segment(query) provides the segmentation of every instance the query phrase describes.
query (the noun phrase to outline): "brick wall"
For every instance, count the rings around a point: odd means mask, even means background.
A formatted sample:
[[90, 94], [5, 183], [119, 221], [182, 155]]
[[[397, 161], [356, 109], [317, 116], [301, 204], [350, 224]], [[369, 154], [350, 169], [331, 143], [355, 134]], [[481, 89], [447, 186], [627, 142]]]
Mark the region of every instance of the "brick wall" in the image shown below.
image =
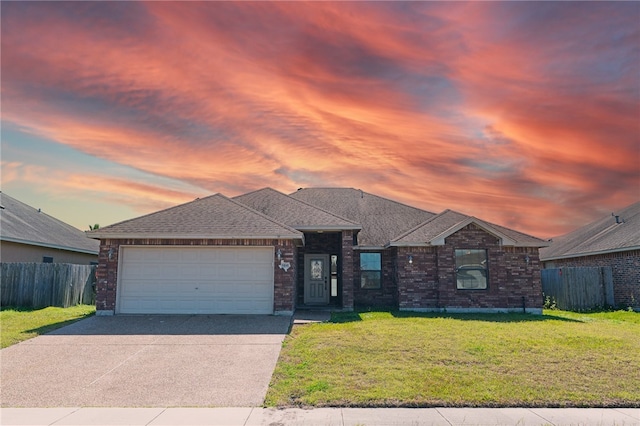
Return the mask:
[[576, 267], [589, 266], [598, 267], [611, 266], [613, 274], [614, 302], [618, 307], [631, 307], [637, 310], [640, 310], [640, 250], [630, 250], [622, 252], [604, 254], [567, 259], [562, 259], [544, 262], [545, 268]]
[[[438, 287], [438, 275], [436, 253], [436, 247], [400, 247], [397, 249], [398, 261], [398, 306], [402, 309], [429, 308], [439, 308]], [[411, 263], [409, 263], [409, 256], [411, 256]]]
[[98, 259], [96, 291], [96, 311], [106, 313], [114, 313], [116, 304], [119, 246], [136, 245], [160, 245], [169, 246], [173, 245], [198, 246], [275, 246], [274, 257], [280, 248], [283, 261], [291, 263], [291, 268], [286, 272], [277, 266], [281, 262], [274, 258], [274, 307], [274, 311], [294, 311], [296, 291], [295, 287], [296, 265], [297, 254], [295, 244], [290, 240], [272, 240], [256, 239], [248, 240], [240, 239], [236, 240], [202, 239], [195, 240], [185, 239], [174, 240], [170, 239], [105, 239], [100, 241], [100, 247]]
[[370, 252], [381, 253], [381, 289], [365, 289], [361, 288], [360, 272], [360, 253], [368, 251], [356, 251], [354, 254], [354, 260], [353, 264], [354, 272], [354, 304], [359, 307], [390, 307], [394, 308], [398, 306], [398, 293], [396, 267], [396, 257], [397, 249], [395, 247], [384, 250]]
[[[525, 248], [501, 247], [498, 238], [471, 224], [445, 239], [445, 245], [434, 247], [403, 247], [398, 249], [398, 271], [399, 305], [400, 309], [440, 309], [444, 308], [502, 310], [518, 310], [524, 307], [528, 310], [540, 311], [543, 305], [540, 272], [540, 262], [537, 248]], [[455, 268], [455, 249], [486, 249], [488, 257], [488, 284], [487, 289], [470, 290], [458, 289]], [[408, 255], [412, 255], [413, 264], [409, 264]]]

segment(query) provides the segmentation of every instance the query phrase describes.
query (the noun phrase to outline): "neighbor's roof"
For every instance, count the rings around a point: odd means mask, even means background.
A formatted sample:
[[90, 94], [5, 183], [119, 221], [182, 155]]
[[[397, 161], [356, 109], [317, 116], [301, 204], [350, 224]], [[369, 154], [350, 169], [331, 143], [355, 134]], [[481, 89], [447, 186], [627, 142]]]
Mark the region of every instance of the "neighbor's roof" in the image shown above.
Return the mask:
[[290, 194], [293, 198], [304, 201], [310, 204], [351, 220], [362, 225], [362, 230], [358, 235], [358, 246], [363, 247], [382, 247], [395, 237], [434, 216], [433, 213], [413, 207], [352, 188], [306, 188]]
[[442, 245], [446, 243], [444, 239], [470, 224], [474, 224], [489, 233], [500, 239], [502, 245], [506, 246], [527, 247], [543, 247], [549, 244], [546, 241], [514, 230], [497, 225], [457, 212], [450, 210], [445, 211], [431, 218], [400, 236], [396, 238], [389, 243], [390, 246], [411, 246]]
[[348, 219], [346, 219], [300, 200], [298, 200], [271, 188], [265, 188], [235, 197], [233, 199], [251, 208], [277, 220], [293, 228], [301, 231], [334, 230], [355, 229], [360, 230], [362, 226]]
[[5, 193], [0, 193], [0, 219], [0, 240], [50, 248], [97, 255], [100, 243], [89, 238], [80, 230], [9, 196]]
[[541, 260], [548, 260], [577, 257], [607, 253], [640, 249], [640, 201], [615, 213], [619, 218], [621, 223], [616, 223], [616, 219], [611, 215], [607, 215], [595, 221], [564, 235], [553, 238], [550, 247], [540, 250]]
[[156, 238], [185, 239], [202, 238], [213, 239], [252, 238], [303, 239], [302, 233], [221, 194], [210, 196], [143, 216], [118, 223], [86, 233], [93, 238]]

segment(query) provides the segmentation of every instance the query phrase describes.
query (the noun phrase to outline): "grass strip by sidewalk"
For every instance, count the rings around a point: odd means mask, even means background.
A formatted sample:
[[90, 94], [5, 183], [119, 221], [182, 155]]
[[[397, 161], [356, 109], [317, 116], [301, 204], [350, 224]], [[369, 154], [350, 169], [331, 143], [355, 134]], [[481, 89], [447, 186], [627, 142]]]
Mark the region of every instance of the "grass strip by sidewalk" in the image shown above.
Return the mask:
[[3, 308], [0, 312], [0, 347], [4, 348], [20, 342], [57, 329], [94, 314], [95, 312], [95, 306], [85, 305], [80, 305], [68, 308], [50, 307], [39, 309], [13, 308]]
[[430, 406], [539, 407], [640, 407], [640, 313], [622, 311], [584, 314], [546, 310], [544, 315], [511, 314], [481, 315], [428, 314], [398, 312], [379, 312], [334, 314], [331, 323], [296, 326], [285, 341], [265, 402], [269, 406], [295, 406], [426, 407]]

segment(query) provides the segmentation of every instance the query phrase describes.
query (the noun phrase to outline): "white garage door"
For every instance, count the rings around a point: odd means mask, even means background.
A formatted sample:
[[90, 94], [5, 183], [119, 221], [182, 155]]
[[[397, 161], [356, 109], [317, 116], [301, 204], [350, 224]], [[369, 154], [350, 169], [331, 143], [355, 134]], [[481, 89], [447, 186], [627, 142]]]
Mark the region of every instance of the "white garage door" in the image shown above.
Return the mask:
[[174, 247], [123, 247], [119, 274], [118, 303], [118, 313], [208, 314], [273, 314], [274, 281], [273, 247]]

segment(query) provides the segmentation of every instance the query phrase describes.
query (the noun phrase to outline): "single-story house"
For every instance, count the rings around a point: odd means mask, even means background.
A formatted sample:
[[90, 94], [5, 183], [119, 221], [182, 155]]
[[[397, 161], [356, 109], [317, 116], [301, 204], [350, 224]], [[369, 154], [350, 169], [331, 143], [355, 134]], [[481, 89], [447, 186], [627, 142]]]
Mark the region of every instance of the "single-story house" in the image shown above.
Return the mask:
[[616, 306], [629, 307], [640, 310], [640, 202], [636, 202], [613, 214], [604, 216], [565, 235], [553, 238], [549, 246], [540, 250], [541, 259], [545, 268], [578, 267], [612, 267], [614, 302]]
[[99, 242], [87, 237], [84, 232], [20, 201], [4, 193], [0, 193], [0, 263], [17, 262], [91, 264], [97, 264], [98, 258]]
[[328, 307], [341, 310], [351, 310], [359, 306], [389, 307], [404, 310], [466, 312], [522, 311], [540, 313], [543, 305], [538, 249], [548, 243], [537, 238], [450, 210], [435, 214], [355, 189], [341, 188], [319, 188], [301, 189], [289, 195], [267, 188], [232, 198], [218, 194], [89, 232], [91, 237], [100, 239], [97, 293], [97, 312], [104, 315], [123, 313], [225, 313], [290, 314], [300, 307]]

